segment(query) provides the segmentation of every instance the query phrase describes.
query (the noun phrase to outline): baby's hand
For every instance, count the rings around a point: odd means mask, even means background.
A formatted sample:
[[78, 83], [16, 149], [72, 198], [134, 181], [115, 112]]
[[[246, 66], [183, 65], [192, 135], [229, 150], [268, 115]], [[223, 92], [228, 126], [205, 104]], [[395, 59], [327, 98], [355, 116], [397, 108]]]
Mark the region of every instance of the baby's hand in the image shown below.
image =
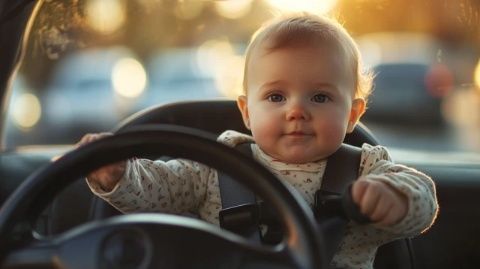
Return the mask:
[[[112, 190], [116, 185], [125, 172], [126, 161], [122, 161], [113, 164], [107, 165], [96, 170], [91, 173], [87, 176], [88, 180], [97, 183], [104, 191], [108, 192]], [[83, 136], [76, 146], [78, 147], [92, 142], [99, 139], [113, 135], [110, 133], [96, 133], [94, 134], [87, 134]]]
[[397, 223], [406, 216], [408, 208], [408, 201], [406, 196], [387, 184], [379, 181], [373, 181], [365, 177], [361, 177], [356, 181], [355, 181], [352, 187], [352, 196], [353, 200], [359, 207], [361, 212], [368, 217], [375, 223], [384, 226], [389, 226]]

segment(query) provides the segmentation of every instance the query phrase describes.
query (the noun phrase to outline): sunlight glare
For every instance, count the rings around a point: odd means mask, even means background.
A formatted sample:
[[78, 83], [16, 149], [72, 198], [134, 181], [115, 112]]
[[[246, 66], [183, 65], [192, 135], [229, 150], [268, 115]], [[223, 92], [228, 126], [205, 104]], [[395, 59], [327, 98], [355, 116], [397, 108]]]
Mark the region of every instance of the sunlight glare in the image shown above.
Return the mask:
[[26, 93], [21, 95], [14, 101], [12, 109], [12, 116], [16, 125], [22, 128], [26, 128], [27, 129], [32, 127], [36, 125], [39, 120], [41, 116], [41, 106], [38, 98], [34, 94]]
[[197, 53], [197, 61], [203, 65], [201, 69], [214, 74], [216, 84], [221, 92], [226, 96], [235, 98], [235, 97], [242, 93], [242, 78], [244, 61], [243, 57], [236, 54], [232, 44], [225, 40], [209, 40], [200, 46]]
[[225, 63], [225, 59], [234, 53], [232, 45], [226, 40], [208, 40], [199, 46], [197, 53], [197, 58], [198, 62], [202, 64], [206, 69], [204, 70], [208, 73], [210, 72], [217, 73], [224, 68]]
[[360, 51], [362, 56], [363, 63], [366, 68], [371, 68], [381, 63], [382, 59], [382, 50], [381, 46], [377, 43], [367, 38], [363, 38], [365, 39], [358, 39], [357, 42]]
[[126, 12], [125, 8], [124, 3], [117, 0], [88, 0], [85, 6], [85, 11], [87, 23], [95, 30], [104, 34], [110, 34], [114, 32], [120, 28], [124, 24], [126, 20]]
[[480, 92], [480, 60], [479, 60], [476, 66], [474, 73], [474, 82], [477, 90]]
[[330, 11], [334, 8], [337, 3], [337, 0], [294, 0], [296, 1], [288, 0], [266, 0], [270, 5], [279, 9], [282, 11], [289, 11], [293, 12], [306, 11], [317, 14], [324, 14]]
[[224, 62], [224, 68], [220, 71], [216, 77], [216, 85], [225, 96], [236, 99], [240, 95], [243, 93], [242, 83], [243, 75], [244, 57], [237, 55], [230, 55], [230, 57], [226, 58]]
[[215, 3], [215, 7], [218, 13], [222, 16], [226, 18], [233, 19], [237, 19], [242, 17], [249, 13], [251, 10], [253, 0], [245, 0], [243, 1], [216, 1]]
[[141, 63], [136, 60], [132, 58], [124, 58], [117, 61], [114, 66], [112, 73], [112, 81], [115, 92], [124, 97], [130, 98], [134, 98], [139, 96], [145, 89], [147, 83], [147, 79], [146, 72], [144, 68]]

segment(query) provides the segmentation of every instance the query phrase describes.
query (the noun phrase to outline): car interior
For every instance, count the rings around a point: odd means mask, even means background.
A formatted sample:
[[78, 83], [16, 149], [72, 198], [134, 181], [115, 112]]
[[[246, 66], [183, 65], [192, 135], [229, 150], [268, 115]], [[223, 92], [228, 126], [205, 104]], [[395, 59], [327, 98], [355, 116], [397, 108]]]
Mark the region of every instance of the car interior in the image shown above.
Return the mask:
[[[246, 131], [234, 101], [213, 100], [215, 101], [206, 101], [184, 102], [150, 108], [127, 119], [118, 126], [114, 131], [119, 133], [130, 128], [137, 126], [159, 125], [163, 124], [187, 126], [211, 132], [217, 134], [226, 129], [231, 129], [241, 131]], [[40, 216], [36, 223], [36, 231], [44, 235], [52, 235], [61, 233], [87, 222], [101, 219], [120, 214], [115, 209], [100, 199], [92, 195], [83, 180], [79, 179], [61, 193]], [[424, 241], [428, 239], [429, 233], [413, 239], [398, 240], [383, 246], [379, 249], [374, 268], [413, 268], [420, 267], [419, 263], [423, 261], [422, 257], [431, 249], [431, 245], [426, 248]], [[2, 174], [9, 175], [10, 181], [3, 183], [8, 183], [10, 191], [16, 188], [18, 184], [37, 169], [50, 163], [54, 156], [50, 153], [39, 153], [35, 154], [18, 152], [13, 154], [3, 154]], [[366, 127], [360, 124], [353, 133], [346, 137], [346, 143], [358, 146], [364, 143], [377, 144], [374, 135]], [[437, 182], [443, 178], [439, 175], [445, 171], [441, 169], [435, 173]], [[22, 167], [22, 173], [17, 174], [18, 167]], [[430, 174], [437, 170], [429, 168]], [[1, 197], [5, 199], [7, 192]]]
[[[254, 257], [265, 264], [256, 263], [247, 268], [282, 268], [282, 262], [286, 262], [287, 267], [310, 268], [315, 265], [327, 267], [322, 255], [314, 257], [313, 253], [323, 253], [326, 246], [314, 239], [317, 235], [308, 216], [302, 215], [302, 204], [297, 204], [294, 196], [275, 196], [285, 191], [252, 163], [241, 163], [256, 168], [238, 171], [234, 167], [237, 162], [242, 162], [241, 158], [227, 157], [229, 150], [212, 148], [210, 153], [226, 154], [201, 160], [213, 165], [223, 158], [228, 160], [227, 169], [247, 178], [257, 172], [262, 175], [275, 191], [271, 193], [247, 180], [246, 184], [263, 194], [276, 205], [284, 222], [291, 217], [298, 226], [287, 225], [289, 234], [298, 233], [301, 239], [298, 244], [287, 244], [287, 249], [283, 252], [251, 250], [247, 243], [219, 233], [194, 221], [190, 222], [161, 214], [158, 218], [139, 214], [138, 218], [122, 218], [115, 209], [91, 194], [83, 178], [90, 170], [113, 161], [135, 156], [143, 149], [145, 156], [167, 155], [188, 155], [185, 144], [194, 147], [212, 140], [201, 138], [204, 133], [186, 134], [182, 128], [168, 132], [171, 125], [189, 127], [212, 133], [213, 138], [227, 128], [247, 133], [234, 101], [220, 100], [173, 103], [149, 108], [127, 118], [111, 131], [118, 134], [118, 140], [114, 139], [71, 152], [64, 158], [57, 158], [71, 150], [74, 146], [62, 147], [39, 147], [10, 150], [2, 149], [0, 153], [0, 236], [0, 268], [57, 268], [50, 255], [56, 251], [48, 247], [64, 244], [64, 254], [80, 253], [89, 258], [68, 257], [68, 264], [63, 264], [61, 268], [112, 268], [119, 264], [95, 263], [87, 258], [95, 259], [97, 249], [90, 246], [110, 247], [101, 242], [99, 238], [108, 238], [109, 227], [127, 227], [139, 224], [140, 234], [134, 231], [128, 242], [139, 242], [135, 238], [142, 238], [148, 235], [157, 240], [143, 240], [156, 246], [154, 242], [173, 234], [191, 231], [192, 241], [209, 240], [218, 240], [215, 250], [225, 248], [232, 251], [214, 261], [206, 260], [202, 250], [195, 255], [196, 249], [182, 248], [189, 244], [189, 238], [180, 239], [171, 237], [171, 240], [181, 240], [167, 253], [178, 258], [183, 250], [190, 253], [198, 265], [184, 264], [176, 268], [204, 268], [206, 264], [219, 268], [232, 268], [239, 265], [235, 252]], [[477, 208], [480, 203], [480, 164], [465, 162], [451, 157], [451, 161], [436, 161], [427, 157], [421, 160], [406, 157], [397, 161], [415, 168], [431, 176], [435, 183], [440, 209], [434, 225], [426, 232], [416, 237], [398, 240], [383, 246], [378, 250], [374, 268], [480, 268], [480, 212]], [[4, 106], [9, 95], [8, 91], [24, 49], [24, 41], [28, 36], [28, 20], [35, 11], [38, 1], [0, 1], [0, 83], [0, 97]], [[359, 147], [362, 143], [380, 144], [374, 132], [370, 131], [366, 125], [359, 124], [353, 133], [346, 137], [345, 142]], [[150, 227], [152, 223], [166, 227], [162, 233]], [[165, 141], [154, 141], [153, 135], [172, 140], [171, 145]], [[151, 255], [151, 246], [140, 245], [139, 249]], [[173, 264], [153, 263], [164, 268], [175, 268]], [[135, 260], [130, 263], [139, 268], [149, 268]], [[160, 126], [160, 131], [153, 127], [153, 132], [141, 132], [152, 126]], [[121, 148], [117, 156], [112, 156], [112, 149]], [[280, 197], [293, 202], [290, 207]], [[66, 168], [75, 168], [74, 172], [68, 173]], [[135, 142], [130, 145], [126, 143], [127, 138]], [[282, 258], [287, 253], [290, 258]]]
[[[212, 101], [202, 101], [182, 102], [150, 108], [128, 118], [116, 128], [115, 133], [123, 133], [135, 127], [158, 125], [179, 125], [203, 130], [216, 135], [225, 130], [236, 130], [248, 133], [243, 123], [235, 102], [230, 100], [214, 100]], [[36, 232], [44, 237], [60, 234], [80, 225], [91, 221], [100, 220], [120, 214], [117, 210], [100, 199], [91, 194], [83, 180], [79, 179], [57, 196], [46, 210], [38, 217], [34, 228]], [[414, 268], [414, 260], [411, 239], [401, 239], [383, 246], [379, 250], [375, 263], [376, 268]], [[54, 156], [50, 154], [40, 154], [36, 156], [26, 155], [19, 153], [3, 158], [9, 166], [15, 169], [29, 161], [32, 172], [50, 163]], [[363, 125], [359, 124], [355, 131], [346, 137], [345, 142], [352, 145], [359, 146], [364, 143], [377, 144], [373, 134]], [[17, 183], [21, 181], [12, 169], [5, 169], [7, 174], [11, 174]]]

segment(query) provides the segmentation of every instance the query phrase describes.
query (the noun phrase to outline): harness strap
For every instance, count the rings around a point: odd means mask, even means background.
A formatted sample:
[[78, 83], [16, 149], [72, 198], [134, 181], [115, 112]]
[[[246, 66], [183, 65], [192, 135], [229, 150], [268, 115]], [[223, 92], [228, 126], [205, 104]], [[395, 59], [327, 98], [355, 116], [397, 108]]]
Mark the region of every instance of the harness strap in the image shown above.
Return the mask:
[[[355, 212], [355, 210], [350, 208], [353, 204], [349, 204], [346, 208], [339, 197], [348, 191], [349, 187], [358, 177], [362, 149], [360, 148], [346, 144], [342, 144], [340, 148], [336, 152], [329, 156], [322, 180], [320, 189], [316, 191], [315, 195], [314, 212], [318, 221], [336, 216], [340, 216], [347, 219], [353, 214], [349, 211]], [[351, 198], [350, 196], [346, 195], [347, 200]], [[343, 212], [345, 208], [350, 212]], [[349, 213], [346, 215], [343, 213]]]
[[[221, 198], [222, 202], [222, 208], [227, 208], [237, 206], [242, 204], [255, 203], [255, 194], [238, 182], [234, 180], [229, 176], [222, 172], [218, 172], [219, 185]], [[241, 143], [234, 148], [253, 158], [250, 146], [251, 146], [251, 143]]]
[[[342, 144], [340, 148], [328, 158], [324, 174], [322, 180], [321, 188], [315, 194], [314, 213], [317, 219], [318, 224], [324, 232], [324, 239], [330, 248], [326, 249], [327, 255], [327, 259], [331, 261], [344, 235], [345, 229], [350, 218], [353, 212], [359, 211], [352, 207], [357, 206], [351, 201], [346, 201], [346, 199], [351, 199], [350, 195], [342, 195], [350, 190], [348, 188], [358, 177], [359, 168], [361, 159], [361, 148], [346, 144]], [[339, 198], [343, 196], [343, 200]]]
[[[222, 203], [222, 209], [219, 215], [220, 226], [227, 229], [250, 238], [259, 243], [261, 235], [257, 226], [261, 223], [271, 223], [269, 210], [264, 204], [256, 201], [255, 194], [233, 179], [224, 173], [218, 171], [218, 176], [220, 192]], [[338, 197], [344, 193], [352, 182], [357, 179], [360, 162], [361, 149], [357, 147], [345, 144], [342, 144], [340, 148], [333, 154], [328, 159], [323, 178], [321, 188], [316, 193], [314, 211], [320, 224], [325, 220], [338, 215], [342, 212], [342, 206], [339, 201]], [[236, 146], [235, 148], [252, 158], [251, 143], [244, 143]], [[271, 229], [273, 233], [277, 234], [281, 233], [276, 229]], [[346, 225], [345, 218], [341, 218], [342, 224]], [[275, 242], [278, 239], [267, 239], [267, 241]], [[268, 237], [277, 237], [269, 233]], [[267, 219], [263, 217], [269, 215]]]
[[[244, 236], [255, 242], [260, 242], [261, 240], [260, 232], [258, 228], [259, 209], [256, 202], [256, 198], [254, 193], [237, 181], [233, 180], [229, 175], [220, 171], [217, 171], [222, 207], [222, 209], [219, 214], [219, 218], [220, 226], [236, 233]], [[251, 143], [241, 143], [234, 148], [253, 158], [251, 148]]]
[[360, 165], [361, 155], [361, 148], [349, 145], [343, 143], [339, 149], [328, 158], [321, 186], [321, 190], [326, 192], [339, 194], [343, 194], [351, 183], [357, 179]]

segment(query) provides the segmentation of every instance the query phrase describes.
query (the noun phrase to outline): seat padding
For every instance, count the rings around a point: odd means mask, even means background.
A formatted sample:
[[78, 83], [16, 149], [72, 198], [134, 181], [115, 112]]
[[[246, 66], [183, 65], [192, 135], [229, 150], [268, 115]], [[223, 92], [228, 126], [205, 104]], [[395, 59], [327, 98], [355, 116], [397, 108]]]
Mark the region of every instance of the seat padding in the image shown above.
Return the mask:
[[[123, 130], [130, 127], [145, 124], [153, 124], [157, 123], [181, 125], [204, 130], [218, 135], [226, 130], [235, 130], [244, 133], [250, 134], [250, 132], [244, 125], [242, 118], [235, 101], [231, 100], [203, 100], [201, 101], [188, 101], [156, 106], [139, 112], [133, 115], [122, 122], [113, 130], [114, 132]], [[351, 134], [346, 135], [344, 142], [351, 145], [360, 146], [364, 143], [368, 143], [373, 145], [377, 145], [378, 141], [366, 126], [360, 123]]]

